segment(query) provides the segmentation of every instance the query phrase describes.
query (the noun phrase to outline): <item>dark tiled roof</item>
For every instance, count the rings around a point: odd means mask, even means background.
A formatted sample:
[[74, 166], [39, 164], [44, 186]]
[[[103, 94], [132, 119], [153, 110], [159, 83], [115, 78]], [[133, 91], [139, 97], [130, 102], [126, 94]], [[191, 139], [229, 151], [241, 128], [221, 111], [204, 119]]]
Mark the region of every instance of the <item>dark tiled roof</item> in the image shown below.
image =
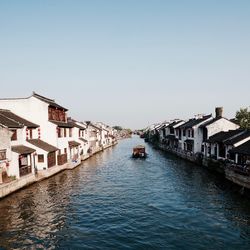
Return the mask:
[[211, 115], [206, 115], [208, 116], [203, 116], [202, 118], [194, 119], [196, 118], [192, 119], [191, 119], [185, 123], [180, 126], [179, 128], [184, 129], [192, 128], [193, 127], [201, 123], [202, 122], [203, 122], [212, 117]]
[[175, 125], [171, 125], [176, 128], [175, 129], [179, 128], [183, 123], [184, 125], [184, 121], [180, 120], [182, 121], [178, 121]]
[[238, 135], [236, 135], [236, 136], [225, 141], [224, 143], [228, 145], [234, 145], [234, 144], [239, 142], [249, 137], [250, 137], [250, 131], [248, 130], [244, 130], [246, 131], [241, 131], [243, 132]]
[[27, 147], [27, 146], [22, 145], [18, 145], [16, 146], [12, 146], [11, 149], [13, 152], [20, 154], [30, 154], [36, 151], [35, 149]]
[[69, 147], [76, 147], [81, 145], [81, 144], [75, 141], [69, 141], [68, 144], [69, 142]]
[[22, 125], [27, 126], [29, 128], [37, 128], [40, 126], [27, 120], [15, 114], [8, 110], [1, 110], [0, 108], [0, 115], [4, 116], [11, 120], [13, 120], [18, 123]]
[[231, 120], [230, 118], [230, 121], [238, 125], [240, 125], [240, 123], [236, 118], [232, 118]]
[[92, 126], [94, 128], [98, 130], [103, 130], [101, 128], [97, 126], [92, 123], [91, 123], [87, 126]]
[[157, 129], [158, 130], [164, 129], [169, 125], [165, 123], [161, 124]]
[[83, 126], [85, 125], [80, 125], [73, 121], [68, 121], [68, 124], [72, 125], [74, 127], [78, 128], [82, 130], [83, 130], [87, 129]]
[[182, 120], [178, 120], [180, 121], [176, 121], [170, 124], [171, 127], [175, 126], [183, 122]]
[[88, 143], [88, 140], [87, 140], [83, 138], [79, 138], [79, 140], [84, 141], [82, 142]]
[[55, 100], [51, 99], [48, 98], [40, 95], [34, 92], [33, 91], [33, 95], [32, 96], [37, 98], [44, 102], [48, 103], [49, 105], [56, 108], [65, 110], [65, 111], [69, 110], [65, 108], [55, 102]]
[[199, 126], [201, 128], [202, 128], [214, 123], [215, 122], [221, 119], [226, 119], [222, 117], [216, 117], [218, 118], [213, 118], [213, 119], [206, 122]]
[[0, 114], [0, 124], [1, 124], [6, 127], [9, 128], [22, 128], [25, 127], [21, 124], [11, 119], [7, 118], [7, 117]]
[[242, 133], [242, 130], [230, 130], [226, 132], [223, 131], [216, 134], [208, 138], [207, 142], [214, 143], [219, 142], [223, 142], [232, 138], [237, 135]]
[[246, 142], [235, 148], [231, 150], [231, 152], [236, 153], [247, 155], [250, 155], [250, 140]]
[[55, 124], [59, 127], [64, 128], [72, 128], [75, 127], [71, 124], [67, 122], [53, 121], [49, 121]]
[[58, 150], [58, 148], [54, 147], [54, 146], [47, 143], [39, 139], [30, 139], [32, 140], [28, 140], [28, 142], [37, 147], [42, 149], [43, 150], [47, 152], [54, 152]]

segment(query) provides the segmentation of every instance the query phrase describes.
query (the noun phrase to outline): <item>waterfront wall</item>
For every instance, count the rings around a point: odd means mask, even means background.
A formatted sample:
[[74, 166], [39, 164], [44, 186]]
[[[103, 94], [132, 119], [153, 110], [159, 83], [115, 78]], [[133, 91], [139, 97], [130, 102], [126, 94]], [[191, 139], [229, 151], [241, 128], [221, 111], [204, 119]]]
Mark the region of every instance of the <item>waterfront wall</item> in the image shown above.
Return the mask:
[[31, 174], [27, 175], [19, 179], [14, 180], [8, 183], [1, 184], [0, 187], [0, 199], [5, 197], [32, 184], [43, 180], [51, 177], [63, 171], [67, 170], [71, 170], [77, 167], [81, 164], [81, 162], [86, 160], [93, 156], [94, 155], [117, 144], [117, 142], [112, 143], [114, 144], [107, 145], [104, 147], [100, 147], [90, 154], [84, 155], [79, 159], [75, 162], [71, 161], [69, 161], [65, 164], [61, 166], [56, 166], [49, 168], [45, 170], [38, 171], [37, 175]]
[[160, 143], [154, 144], [156, 143], [152, 144], [159, 149], [165, 152], [170, 153], [178, 157], [188, 161], [196, 164], [200, 166], [206, 167], [208, 169], [220, 174], [225, 175], [226, 164], [222, 161], [215, 160], [210, 158], [203, 158], [201, 154], [193, 154], [195, 153], [185, 151], [180, 149], [167, 147], [166, 145]]
[[180, 158], [196, 164], [224, 177], [226, 179], [231, 182], [234, 186], [238, 187], [237, 189], [240, 193], [246, 195], [250, 199], [250, 174], [247, 168], [242, 170], [242, 167], [228, 163], [222, 160], [218, 160], [210, 158], [203, 157], [202, 154], [195, 154], [191, 152], [187, 152], [177, 148], [172, 148], [161, 143], [155, 143], [149, 142], [155, 147], [163, 151], [174, 155]]

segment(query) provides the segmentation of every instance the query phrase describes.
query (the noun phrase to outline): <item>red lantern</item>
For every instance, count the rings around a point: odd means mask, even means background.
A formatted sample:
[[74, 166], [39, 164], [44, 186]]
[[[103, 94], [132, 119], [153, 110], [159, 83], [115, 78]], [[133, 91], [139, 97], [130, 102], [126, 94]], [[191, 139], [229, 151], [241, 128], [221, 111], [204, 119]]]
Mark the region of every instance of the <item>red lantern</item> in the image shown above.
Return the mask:
[[40, 140], [41, 136], [41, 131], [39, 126], [38, 131], [38, 137]]
[[26, 140], [28, 140], [29, 132], [28, 128], [26, 128]]

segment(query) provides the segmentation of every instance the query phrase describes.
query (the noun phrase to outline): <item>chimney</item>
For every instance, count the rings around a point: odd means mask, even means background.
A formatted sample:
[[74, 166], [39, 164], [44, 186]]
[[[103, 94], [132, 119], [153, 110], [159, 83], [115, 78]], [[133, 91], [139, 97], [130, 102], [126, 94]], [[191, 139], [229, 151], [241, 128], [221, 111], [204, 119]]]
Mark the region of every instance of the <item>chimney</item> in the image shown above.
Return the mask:
[[220, 118], [223, 117], [223, 107], [216, 107], [215, 110], [216, 118]]

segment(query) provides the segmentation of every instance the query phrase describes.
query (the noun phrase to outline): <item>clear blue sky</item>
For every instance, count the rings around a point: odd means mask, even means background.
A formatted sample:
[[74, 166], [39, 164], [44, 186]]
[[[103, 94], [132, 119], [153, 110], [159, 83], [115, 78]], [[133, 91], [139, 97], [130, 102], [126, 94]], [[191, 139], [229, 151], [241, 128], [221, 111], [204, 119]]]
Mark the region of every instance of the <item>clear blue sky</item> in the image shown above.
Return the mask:
[[142, 128], [154, 122], [177, 118], [188, 118], [197, 113], [212, 113], [215, 106], [224, 106], [226, 116], [233, 117], [237, 108], [250, 106], [250, 1], [234, 0], [196, 0], [171, 0], [137, 0], [41, 1], [19, 1], [1, 0], [0, 5], [0, 78], [1, 88], [0, 97], [16, 97], [29, 96], [33, 90], [41, 94], [55, 99], [70, 110], [70, 115], [80, 120], [88, 120], [103, 121], [112, 125], [116, 124], [133, 128]]

